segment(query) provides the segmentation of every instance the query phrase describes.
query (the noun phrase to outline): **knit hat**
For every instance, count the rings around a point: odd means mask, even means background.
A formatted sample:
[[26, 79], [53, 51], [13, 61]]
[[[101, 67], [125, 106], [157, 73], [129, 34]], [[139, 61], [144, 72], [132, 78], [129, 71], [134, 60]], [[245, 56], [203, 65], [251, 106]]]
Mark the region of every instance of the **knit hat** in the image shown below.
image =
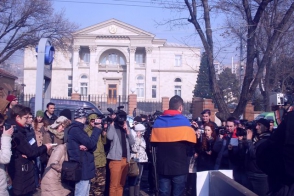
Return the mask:
[[97, 114], [90, 114], [88, 117], [88, 119], [89, 121], [94, 120], [98, 118]]
[[44, 116], [44, 112], [42, 110], [38, 110], [36, 113], [36, 117], [38, 117], [38, 116], [43, 118]]
[[55, 129], [57, 129], [60, 124], [69, 119], [65, 118], [67, 117], [61, 116], [60, 117], [59, 116], [51, 126], [50, 124], [50, 128]]
[[263, 125], [269, 129], [270, 125], [269, 121], [263, 118], [262, 118], [258, 120], [257, 119], [257, 123], [263, 124]]
[[59, 114], [59, 116], [65, 116], [67, 119], [72, 120], [72, 115], [70, 110], [69, 109], [66, 109], [62, 110]]
[[134, 131], [136, 132], [140, 132], [138, 131], [143, 132], [146, 130], [146, 129], [144, 125], [142, 124], [137, 124], [136, 126], [135, 124]]
[[15, 96], [13, 95], [8, 95], [6, 99], [7, 101], [11, 102], [18, 97]]
[[85, 117], [87, 117], [87, 114], [85, 110], [81, 107], [77, 109], [76, 109], [74, 113], [74, 119]]

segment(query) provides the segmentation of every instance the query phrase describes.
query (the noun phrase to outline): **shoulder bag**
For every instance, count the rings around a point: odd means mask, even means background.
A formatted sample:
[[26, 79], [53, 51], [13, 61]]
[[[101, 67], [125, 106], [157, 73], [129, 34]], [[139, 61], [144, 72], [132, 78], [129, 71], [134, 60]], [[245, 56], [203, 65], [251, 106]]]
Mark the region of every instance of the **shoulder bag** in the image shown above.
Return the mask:
[[135, 177], [139, 175], [139, 168], [137, 162], [136, 163], [135, 159], [131, 158], [133, 159], [130, 159], [129, 166], [128, 176]]

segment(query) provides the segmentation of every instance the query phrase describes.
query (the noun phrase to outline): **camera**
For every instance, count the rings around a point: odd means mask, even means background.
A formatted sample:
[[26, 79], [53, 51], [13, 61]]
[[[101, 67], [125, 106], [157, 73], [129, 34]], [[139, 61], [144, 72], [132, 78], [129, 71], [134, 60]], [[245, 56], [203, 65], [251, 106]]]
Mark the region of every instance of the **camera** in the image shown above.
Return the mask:
[[271, 95], [270, 95], [269, 99], [270, 101], [270, 105], [273, 106], [283, 106], [285, 105], [287, 101], [286, 96], [282, 93], [275, 93]]
[[216, 127], [216, 132], [217, 132], [221, 135], [229, 134], [230, 132], [226, 130], [226, 127], [222, 126], [217, 128]]
[[5, 130], [7, 130], [11, 128], [11, 124], [5, 122], [4, 124]]
[[245, 129], [255, 130], [256, 128], [256, 121], [248, 121], [244, 123]]
[[237, 136], [246, 136], [247, 134], [246, 130], [242, 128], [239, 128], [238, 126], [236, 133]]

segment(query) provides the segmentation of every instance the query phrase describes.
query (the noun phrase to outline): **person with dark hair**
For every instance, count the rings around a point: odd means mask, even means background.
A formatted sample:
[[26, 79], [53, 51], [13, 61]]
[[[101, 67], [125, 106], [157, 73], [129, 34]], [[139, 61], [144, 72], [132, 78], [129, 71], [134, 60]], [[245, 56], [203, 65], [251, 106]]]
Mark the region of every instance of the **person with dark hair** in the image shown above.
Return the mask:
[[128, 126], [126, 121], [127, 117], [127, 113], [123, 110], [119, 110], [116, 114], [116, 118], [114, 122], [112, 122], [108, 128], [107, 133], [107, 139], [110, 140], [110, 144], [111, 146], [107, 158], [109, 161], [110, 178], [109, 193], [110, 196], [123, 195], [123, 188], [125, 184], [128, 170], [128, 164], [130, 160], [130, 146], [135, 144], [134, 138], [130, 131], [130, 127]]
[[50, 150], [52, 146], [51, 144], [46, 144], [36, 148], [32, 146], [37, 142], [32, 138], [29, 142], [27, 139], [25, 127], [27, 120], [29, 117], [30, 109], [21, 105], [15, 105], [12, 109], [11, 117], [11, 121], [13, 128], [14, 126], [14, 131], [12, 143], [12, 153], [11, 162], [9, 163], [8, 170], [10, 176], [12, 180], [12, 190], [14, 195], [29, 195], [33, 193], [36, 189], [35, 178], [35, 173], [34, 164], [33, 160], [37, 157], [47, 152], [47, 150]]
[[229, 149], [230, 151], [232, 147], [231, 143], [232, 144], [236, 145], [238, 143], [233, 143], [233, 141], [237, 141], [236, 130], [238, 125], [236, 119], [233, 117], [229, 117], [226, 122], [226, 129], [219, 133], [215, 143], [213, 147], [213, 151], [218, 154], [217, 155], [216, 161], [214, 169], [218, 170], [219, 169], [233, 169], [233, 167], [234, 167], [230, 161], [229, 156]]
[[247, 175], [249, 183], [249, 189], [255, 193], [260, 196], [266, 196], [269, 190], [268, 179], [268, 177], [258, 166], [256, 162], [256, 149], [272, 135], [269, 131], [269, 129], [270, 125], [268, 120], [262, 118], [257, 121], [256, 129], [257, 131], [257, 136], [253, 138], [253, 131], [249, 129], [247, 131], [247, 141], [248, 147], [247, 152], [246, 167]]
[[50, 102], [46, 105], [47, 109], [44, 113], [44, 119], [48, 121], [50, 125], [54, 123], [57, 118], [58, 117], [54, 114], [55, 108], [55, 104], [51, 102]]
[[156, 167], [159, 178], [159, 195], [169, 196], [171, 187], [174, 196], [179, 196], [183, 194], [185, 190], [186, 177], [189, 172], [189, 161], [190, 156], [187, 152], [187, 149], [192, 145], [196, 143], [196, 136], [194, 131], [190, 125], [189, 121], [186, 117], [181, 114], [183, 110], [183, 100], [180, 96], [176, 95], [170, 99], [169, 104], [169, 109], [164, 111], [162, 116], [158, 116], [154, 123], [151, 135], [151, 141], [156, 148]]

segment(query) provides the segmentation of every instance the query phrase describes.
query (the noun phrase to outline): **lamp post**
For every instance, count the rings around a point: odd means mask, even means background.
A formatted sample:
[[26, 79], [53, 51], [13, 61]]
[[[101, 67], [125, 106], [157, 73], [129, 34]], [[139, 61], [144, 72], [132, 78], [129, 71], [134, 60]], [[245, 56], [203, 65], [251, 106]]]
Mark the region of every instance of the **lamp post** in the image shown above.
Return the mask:
[[23, 83], [21, 84], [22, 88], [21, 101], [23, 105], [24, 103], [24, 87], [27, 86]]

